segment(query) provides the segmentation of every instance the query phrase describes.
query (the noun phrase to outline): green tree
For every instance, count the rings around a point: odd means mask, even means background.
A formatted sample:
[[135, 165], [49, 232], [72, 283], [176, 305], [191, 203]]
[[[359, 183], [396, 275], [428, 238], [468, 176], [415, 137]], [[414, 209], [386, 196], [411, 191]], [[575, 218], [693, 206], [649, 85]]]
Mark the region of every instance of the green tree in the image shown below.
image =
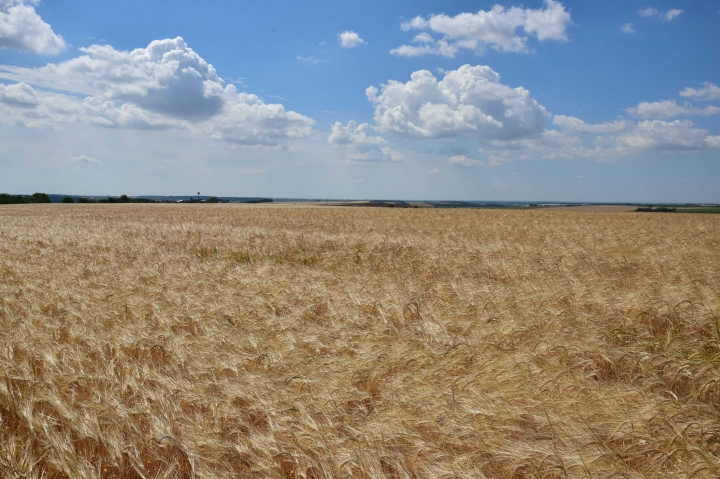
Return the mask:
[[33, 195], [29, 196], [23, 197], [23, 203], [51, 203], [51, 201], [48, 195], [44, 193], [34, 193]]
[[75, 203], [74, 199], [73, 198], [69, 196], [64, 196], [66, 197], [63, 197], [61, 202], [64, 203]]
[[35, 193], [29, 196], [21, 195], [11, 195], [3, 193], [4, 194], [0, 194], [0, 204], [16, 204], [39, 203], [51, 203], [50, 199], [47, 194], [43, 193]]

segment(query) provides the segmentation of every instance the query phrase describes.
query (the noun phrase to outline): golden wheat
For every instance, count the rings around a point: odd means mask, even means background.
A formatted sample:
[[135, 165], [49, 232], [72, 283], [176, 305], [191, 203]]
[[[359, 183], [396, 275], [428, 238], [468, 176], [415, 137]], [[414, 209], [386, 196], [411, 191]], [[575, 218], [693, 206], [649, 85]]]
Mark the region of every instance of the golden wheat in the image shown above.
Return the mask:
[[494, 211], [362, 209], [321, 207], [211, 205], [34, 205], [0, 207], [0, 469], [4, 477], [45, 478], [301, 477], [308, 478], [375, 477], [403, 478], [538, 477], [717, 477], [720, 465], [720, 216], [546, 211]]

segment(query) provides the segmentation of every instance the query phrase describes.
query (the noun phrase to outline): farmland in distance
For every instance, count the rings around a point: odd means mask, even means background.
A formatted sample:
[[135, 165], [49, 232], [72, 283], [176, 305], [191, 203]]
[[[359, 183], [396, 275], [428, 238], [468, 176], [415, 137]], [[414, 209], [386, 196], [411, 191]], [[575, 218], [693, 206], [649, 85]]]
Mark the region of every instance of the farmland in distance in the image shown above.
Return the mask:
[[364, 477], [413, 478], [609, 477], [717, 477], [720, 457], [720, 215], [534, 210], [479, 210], [358, 208], [276, 205], [127, 205], [21, 205], [0, 207], [0, 469], [5, 477], [52, 478], [106, 477], [125, 478], [317, 478]]

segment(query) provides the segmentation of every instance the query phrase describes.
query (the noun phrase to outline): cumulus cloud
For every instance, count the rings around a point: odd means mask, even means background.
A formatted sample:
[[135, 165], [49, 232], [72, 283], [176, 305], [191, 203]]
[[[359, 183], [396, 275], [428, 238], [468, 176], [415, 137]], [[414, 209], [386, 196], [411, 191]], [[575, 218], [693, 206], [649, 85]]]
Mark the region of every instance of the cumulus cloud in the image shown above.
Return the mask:
[[[373, 128], [379, 132], [412, 139], [456, 139], [475, 140], [484, 146], [478, 152], [491, 154], [486, 162], [471, 157], [467, 150], [448, 152], [450, 165], [470, 168], [501, 165], [507, 162], [531, 157], [549, 159], [585, 159], [597, 161], [614, 161], [621, 156], [667, 151], [690, 151], [717, 147], [720, 137], [710, 135], [709, 131], [696, 126], [689, 120], [665, 121], [652, 119], [679, 116], [720, 114], [720, 107], [697, 108], [691, 104], [679, 105], [674, 101], [642, 103], [626, 112], [641, 117], [641, 122], [624, 119], [593, 124], [572, 116], [562, 115], [551, 116], [523, 87], [512, 88], [501, 83], [499, 75], [487, 66], [465, 65], [453, 71], [443, 71], [444, 77], [440, 80], [427, 70], [415, 71], [407, 83], [391, 81], [379, 87], [371, 86], [365, 92], [375, 109]], [[347, 137], [360, 127], [338, 124], [333, 130], [338, 139]], [[708, 84], [701, 90], [687, 89], [685, 95], [703, 98], [713, 95], [713, 85]], [[548, 117], [557, 129], [548, 128]]]
[[101, 163], [101, 161], [95, 158], [89, 157], [84, 154], [78, 156], [70, 158], [71, 163], [72, 162], [80, 162], [92, 164], [97, 164]]
[[683, 9], [671, 9], [665, 12], [660, 12], [657, 8], [653, 7], [646, 7], [638, 11], [638, 15], [642, 17], [651, 18], [657, 18], [661, 20], [669, 22], [673, 20], [679, 16], [683, 13]]
[[374, 116], [377, 130], [412, 138], [442, 138], [465, 137], [483, 141], [493, 139], [515, 139], [542, 133], [548, 113], [539, 103], [530, 96], [530, 92], [521, 87], [513, 88], [500, 83], [500, 76], [489, 67], [464, 65], [456, 70], [447, 72], [439, 82], [431, 72], [424, 70], [414, 72], [407, 84], [392, 80], [379, 89], [371, 85], [365, 92], [375, 109]]
[[617, 137], [618, 144], [634, 149], [653, 150], [698, 150], [712, 145], [713, 141], [706, 129], [697, 128], [691, 120], [677, 120], [670, 122], [659, 120], [646, 120], [639, 123], [630, 131]]
[[24, 108], [32, 108], [39, 104], [39, 100], [32, 87], [24, 83], [20, 83], [18, 84], [8, 85], [0, 84], [0, 103], [7, 105]]
[[51, 126], [58, 122], [73, 121], [83, 113], [83, 101], [77, 98], [53, 93], [37, 92], [29, 85], [25, 83], [16, 83], [18, 84], [6, 85], [0, 84], [0, 122], [7, 124], [17, 124], [32, 127], [40, 127]]
[[631, 34], [635, 33], [635, 28], [633, 23], [626, 23], [621, 26], [621, 31], [625, 33]]
[[414, 41], [424, 43], [420, 46], [404, 45], [392, 50], [391, 53], [403, 56], [416, 56], [426, 54], [432, 54], [452, 57], [461, 49], [471, 50], [481, 54], [487, 46], [502, 52], [532, 52], [527, 43], [528, 37], [518, 35], [518, 29], [522, 29], [526, 35], [535, 37], [540, 41], [552, 40], [561, 41], [567, 40], [566, 29], [571, 22], [570, 14], [560, 2], [555, 0], [544, 0], [544, 8], [536, 9], [517, 7], [505, 8], [497, 4], [489, 11], [480, 10], [476, 13], [462, 13], [453, 17], [443, 14], [432, 15], [428, 18], [416, 17], [400, 25], [403, 30], [427, 30], [443, 35], [442, 40], [434, 41], [431, 36], [415, 37]]
[[[548, 159], [585, 159], [597, 161], [613, 161], [621, 157], [641, 153], [696, 151], [712, 147], [720, 147], [720, 137], [709, 136], [708, 130], [696, 127], [690, 120], [663, 121], [659, 120], [647, 120], [634, 123], [623, 121], [593, 125], [572, 117], [565, 117], [558, 115], [559, 119], [556, 123], [563, 127], [563, 131], [547, 130], [538, 138], [529, 138], [511, 141], [492, 141], [492, 145], [498, 148], [503, 148], [507, 151], [518, 150], [524, 153], [519, 158], [530, 156], [525, 152], [532, 152], [533, 157]], [[574, 133], [592, 133], [592, 147], [588, 143]]]
[[705, 140], [706, 144], [710, 147], [716, 148], [720, 148], [720, 135], [716, 136], [709, 136], [705, 138]]
[[467, 168], [475, 168], [483, 166], [486, 166], [486, 163], [478, 160], [471, 159], [463, 155], [457, 155], [449, 158], [449, 163], [454, 166], [466, 167]]
[[556, 115], [553, 119], [553, 124], [561, 127], [566, 131], [577, 133], [592, 133], [596, 134], [603, 133], [619, 132], [626, 128], [627, 122], [623, 121], [607, 122], [596, 124], [588, 124], [579, 118], [562, 115]]
[[[280, 104], [267, 104], [255, 95], [237, 91], [235, 85], [226, 85], [214, 68], [179, 38], [153, 41], [147, 47], [129, 51], [119, 51], [110, 46], [96, 45], [82, 49], [83, 55], [65, 62], [34, 68], [0, 66], [0, 77], [18, 81], [8, 93], [6, 88], [2, 105], [16, 121], [31, 126], [40, 126], [49, 123], [80, 121], [110, 127], [135, 128], [164, 128], [179, 127], [208, 132], [214, 138], [240, 145], [278, 146], [290, 139], [309, 136], [314, 120], [292, 111], [288, 111]], [[24, 95], [25, 101], [36, 101], [31, 109], [9, 104], [9, 94]], [[63, 91], [69, 94], [51, 94], [34, 90], [30, 84]], [[78, 95], [87, 95], [83, 100]]]
[[555, 158], [588, 157], [594, 154], [586, 149], [581, 138], [572, 134], [561, 132], [554, 130], [544, 130], [541, 134], [530, 138], [525, 138], [510, 140], [494, 140], [490, 142], [493, 147], [509, 150], [527, 151], [530, 150], [538, 156], [545, 158]]
[[150, 43], [147, 48], [139, 48], [132, 51], [119, 51], [110, 46], [95, 45], [79, 49], [85, 54], [68, 61], [33, 69], [1, 67], [11, 73], [6, 78], [20, 76], [27, 81], [36, 85], [91, 95], [114, 101], [131, 102], [144, 109], [173, 117], [188, 119], [208, 117], [218, 113], [223, 108], [225, 91], [224, 80], [219, 78], [215, 69], [190, 48], [180, 37], [173, 39], [157, 40]]
[[353, 121], [349, 121], [346, 127], [340, 122], [335, 122], [331, 127], [331, 133], [328, 137], [327, 142], [336, 148], [347, 147], [345, 158], [345, 163], [357, 164], [372, 163], [395, 162], [401, 162], [404, 158], [402, 154], [388, 147], [383, 147], [377, 146], [387, 143], [384, 139], [378, 136], [371, 136], [369, 133], [373, 131], [373, 126], [367, 123], [357, 124]]
[[681, 91], [680, 95], [687, 98], [691, 98], [698, 101], [703, 101], [720, 100], [720, 88], [714, 84], [706, 81], [701, 88], [695, 89], [688, 87]]
[[352, 31], [345, 31], [337, 35], [338, 39], [341, 46], [345, 48], [353, 48], [365, 43], [365, 42], [356, 32]]
[[303, 138], [310, 135], [314, 120], [293, 111], [288, 111], [280, 104], [266, 104], [256, 95], [236, 92], [233, 86], [229, 86], [225, 104], [221, 113], [206, 123], [206, 127], [213, 138], [230, 142], [237, 145], [275, 147], [284, 144], [286, 140]]
[[368, 163], [373, 163], [402, 162], [404, 158], [402, 154], [388, 147], [361, 147], [349, 146], [345, 161], [349, 163], [361, 164]]
[[434, 39], [429, 33], [425, 32], [421, 32], [414, 37], [412, 41], [414, 43], [434, 43], [435, 41]]
[[0, 85], [0, 121], [30, 127], [55, 127], [64, 123], [81, 122], [106, 127], [153, 129], [165, 129], [183, 126], [183, 122], [147, 112], [130, 103], [118, 105], [114, 102], [91, 97], [83, 99], [74, 96], [35, 90], [28, 84], [22, 82], [11, 85]]
[[675, 100], [666, 100], [657, 102], [644, 102], [640, 103], [635, 107], [625, 109], [628, 114], [642, 118], [669, 118], [681, 116], [695, 116], [693, 115], [706, 116], [720, 114], [720, 107], [713, 106], [709, 106], [705, 108], [698, 108], [686, 102], [684, 105], [678, 105]]
[[39, 2], [30, 0], [0, 0], [0, 47], [41, 54], [56, 54], [65, 49], [66, 44], [62, 37], [54, 33], [52, 29], [37, 13], [33, 5]]
[[340, 122], [335, 122], [331, 127], [331, 133], [328, 138], [328, 143], [337, 146], [342, 145], [365, 144], [381, 144], [386, 143], [384, 139], [378, 136], [370, 136], [369, 133], [374, 129], [369, 123], [363, 123], [358, 125], [353, 121], [349, 121], [346, 127]]

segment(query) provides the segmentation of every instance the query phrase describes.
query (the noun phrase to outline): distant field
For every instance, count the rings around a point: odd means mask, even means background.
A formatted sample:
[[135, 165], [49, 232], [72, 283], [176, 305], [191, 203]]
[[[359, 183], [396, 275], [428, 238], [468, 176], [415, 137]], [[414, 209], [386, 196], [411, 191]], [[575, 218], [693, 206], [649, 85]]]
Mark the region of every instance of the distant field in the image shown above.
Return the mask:
[[278, 205], [91, 205], [9, 205], [0, 208], [0, 469], [3, 477], [54, 478], [102, 477], [129, 478], [342, 478], [717, 477], [720, 465], [720, 216], [575, 211], [565, 208], [522, 210], [360, 208]]
[[720, 213], [720, 207], [694, 207], [690, 208], [678, 207], [676, 212], [693, 213], [716, 213], [714, 214]]

